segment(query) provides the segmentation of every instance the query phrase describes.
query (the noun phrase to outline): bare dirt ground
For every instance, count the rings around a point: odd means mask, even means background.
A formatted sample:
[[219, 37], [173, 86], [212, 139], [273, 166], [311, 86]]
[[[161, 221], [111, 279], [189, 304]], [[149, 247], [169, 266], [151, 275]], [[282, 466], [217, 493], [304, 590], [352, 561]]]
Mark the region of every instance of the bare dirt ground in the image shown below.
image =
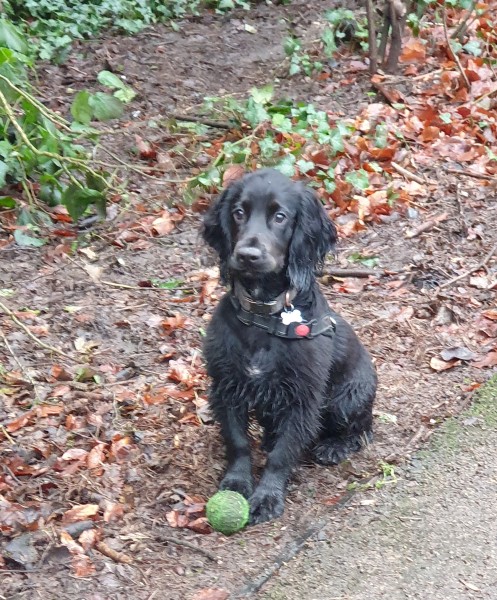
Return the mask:
[[[200, 214], [181, 204], [181, 186], [129, 172], [131, 199], [120, 204], [111, 221], [80, 232], [77, 247], [61, 233], [43, 249], [21, 249], [11, 242], [0, 247], [0, 300], [14, 315], [2, 314], [0, 359], [6, 373], [2, 374], [0, 507], [4, 512], [0, 550], [5, 563], [0, 594], [5, 598], [152, 599], [183, 600], [206, 588], [225, 589], [233, 595], [255, 593], [271, 569], [325, 522], [347, 500], [350, 483], [386, 476], [381, 463], [401, 464], [429, 438], [436, 426], [468, 405], [474, 386], [488, 378], [488, 369], [477, 368], [467, 354], [447, 360], [453, 368], [437, 371], [429, 365], [443, 350], [462, 348], [481, 358], [496, 345], [497, 329], [489, 311], [495, 308], [495, 292], [481, 281], [494, 281], [497, 265], [492, 255], [473, 276], [439, 287], [481, 263], [497, 242], [495, 186], [482, 186], [477, 179], [455, 176], [433, 161], [419, 170], [431, 182], [428, 196], [416, 198], [410, 212], [397, 212], [340, 243], [337, 260], [327, 267], [357, 267], [349, 260], [356, 252], [379, 258], [376, 277], [340, 280], [325, 276], [322, 284], [334, 308], [350, 320], [377, 363], [380, 385], [375, 411], [375, 444], [336, 469], [302, 465], [291, 482], [285, 517], [228, 538], [210, 532], [202, 518], [202, 502], [215, 492], [224, 465], [218, 427], [209, 420], [205, 407], [207, 384], [201, 353], [202, 333], [221, 287], [204, 292], [206, 283], [212, 281], [215, 262], [199, 238]], [[133, 38], [115, 38], [80, 46], [66, 66], [44, 66], [39, 77], [52, 107], [67, 107], [66, 89], [91, 88], [101, 68], [118, 67], [141, 96], [130, 109], [128, 129], [115, 129], [113, 152], [132, 163], [135, 133], [168, 149], [179, 141], [165, 129], [146, 127], [171, 112], [184, 113], [208, 95], [239, 94], [280, 77], [277, 92], [350, 116], [372, 100], [367, 75], [358, 75], [346, 88], [304, 78], [284, 79], [282, 41], [290, 24], [312, 38], [316, 14], [329, 4], [265, 7], [221, 18], [208, 15], [183, 23], [179, 33], [158, 27]], [[90, 550], [79, 574], [63, 526], [84, 546], [79, 534], [86, 528]], [[151, 236], [151, 224], [160, 212], [169, 209], [176, 219], [173, 232]], [[405, 233], [444, 211], [448, 217], [426, 233], [410, 238]], [[154, 279], [181, 281], [172, 290], [143, 287]], [[179, 160], [170, 178], [188, 177], [191, 166]], [[347, 56], [334, 67], [332, 80], [338, 82], [347, 68]], [[338, 532], [348, 516], [342, 510], [333, 522]], [[244, 22], [256, 27], [257, 35], [241, 30]], [[184, 516], [191, 528], [176, 527]]]

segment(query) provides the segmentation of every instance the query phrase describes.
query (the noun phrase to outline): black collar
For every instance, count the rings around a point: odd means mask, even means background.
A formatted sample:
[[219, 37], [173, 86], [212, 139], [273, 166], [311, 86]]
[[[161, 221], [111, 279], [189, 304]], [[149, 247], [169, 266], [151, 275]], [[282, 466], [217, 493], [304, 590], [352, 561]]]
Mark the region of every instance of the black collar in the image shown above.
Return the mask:
[[274, 300], [267, 302], [263, 302], [252, 299], [247, 291], [239, 282], [235, 280], [232, 287], [232, 294], [238, 301], [243, 310], [247, 312], [259, 315], [271, 315], [279, 313], [285, 308], [290, 308], [293, 301], [297, 294], [296, 290], [290, 289], [279, 294]]
[[333, 337], [336, 330], [336, 323], [331, 314], [327, 312], [323, 315], [309, 321], [305, 320], [298, 309], [295, 309], [291, 302], [296, 297], [296, 291], [284, 292], [277, 297], [274, 301], [265, 303], [253, 301], [243, 287], [235, 282], [231, 295], [231, 301], [236, 311], [236, 315], [239, 321], [248, 326], [255, 326], [274, 336], [289, 339], [312, 339], [320, 335]]

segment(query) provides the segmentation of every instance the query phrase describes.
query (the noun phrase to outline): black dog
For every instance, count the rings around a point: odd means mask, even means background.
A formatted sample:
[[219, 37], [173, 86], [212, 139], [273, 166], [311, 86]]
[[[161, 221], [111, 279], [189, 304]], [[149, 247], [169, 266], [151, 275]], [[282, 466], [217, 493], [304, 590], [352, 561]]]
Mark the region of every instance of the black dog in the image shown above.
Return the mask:
[[[306, 450], [310, 450], [315, 461], [326, 465], [339, 463], [371, 439], [372, 407], [376, 389], [376, 375], [370, 357], [349, 325], [330, 309], [315, 280], [315, 274], [336, 241], [336, 229], [312, 191], [271, 169], [264, 169], [247, 175], [230, 186], [210, 209], [204, 221], [204, 240], [219, 253], [222, 280], [231, 285], [231, 291], [221, 299], [208, 328], [204, 351], [212, 386], [209, 401], [215, 418], [220, 424], [226, 446], [228, 466], [220, 487], [240, 492], [250, 501], [252, 523], [261, 523], [283, 514], [286, 484], [292, 468]], [[249, 413], [252, 409], [265, 432], [263, 447], [269, 454], [259, 486], [254, 491], [249, 442], [247, 432]]]

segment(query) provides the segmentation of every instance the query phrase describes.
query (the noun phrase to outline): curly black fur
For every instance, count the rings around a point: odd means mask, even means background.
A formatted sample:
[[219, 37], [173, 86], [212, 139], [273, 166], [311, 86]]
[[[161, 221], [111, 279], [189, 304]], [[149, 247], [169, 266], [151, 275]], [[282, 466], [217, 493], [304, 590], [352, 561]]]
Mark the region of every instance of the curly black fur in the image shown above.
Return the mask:
[[[238, 280], [253, 299], [266, 302], [292, 287], [298, 292], [293, 302], [308, 321], [330, 312], [336, 321], [336, 333], [332, 338], [321, 335], [312, 339], [290, 340], [273, 336], [256, 327], [244, 325], [239, 321], [229, 293], [222, 298], [208, 327], [204, 351], [212, 386], [209, 400], [212, 411], [221, 428], [227, 451], [227, 471], [219, 487], [240, 492], [250, 500], [252, 524], [266, 521], [283, 514], [286, 484], [292, 469], [306, 450], [310, 451], [316, 462], [327, 465], [340, 463], [352, 452], [359, 450], [372, 437], [372, 407], [376, 390], [376, 374], [369, 355], [347, 323], [330, 309], [315, 280], [315, 276], [336, 240], [336, 229], [312, 191], [273, 170], [265, 169], [249, 174], [229, 187], [211, 208], [204, 221], [204, 240], [218, 252], [223, 281], [231, 283]], [[259, 483], [254, 492], [249, 442], [247, 435], [249, 411], [253, 411], [265, 432], [263, 447], [268, 453], [267, 463]]]

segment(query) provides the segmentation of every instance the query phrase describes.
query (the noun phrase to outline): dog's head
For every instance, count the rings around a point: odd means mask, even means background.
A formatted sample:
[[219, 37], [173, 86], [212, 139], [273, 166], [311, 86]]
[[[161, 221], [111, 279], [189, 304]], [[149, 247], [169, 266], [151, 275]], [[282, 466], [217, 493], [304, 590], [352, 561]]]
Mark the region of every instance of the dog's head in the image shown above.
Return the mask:
[[205, 217], [203, 235], [206, 242], [219, 253], [222, 281], [227, 282], [230, 273], [248, 278], [258, 279], [268, 275], [285, 273], [290, 286], [298, 290], [306, 290], [311, 286], [316, 272], [322, 266], [325, 256], [332, 248], [336, 240], [336, 230], [314, 192], [300, 184], [289, 179], [276, 170], [266, 169], [248, 174], [228, 187], [210, 209]]

